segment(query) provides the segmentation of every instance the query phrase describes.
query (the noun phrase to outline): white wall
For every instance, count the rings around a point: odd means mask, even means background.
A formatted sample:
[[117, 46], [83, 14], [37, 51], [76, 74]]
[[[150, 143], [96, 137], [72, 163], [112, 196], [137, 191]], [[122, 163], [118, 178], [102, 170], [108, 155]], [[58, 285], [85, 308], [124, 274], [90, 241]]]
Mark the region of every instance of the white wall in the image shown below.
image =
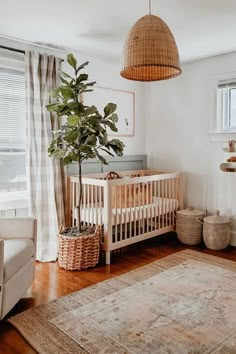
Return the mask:
[[[145, 121], [144, 116], [145, 112], [144, 99], [144, 92], [145, 88], [143, 84], [139, 82], [130, 81], [125, 79], [120, 76], [120, 64], [114, 61], [110, 61], [93, 57], [85, 57], [80, 54], [75, 52], [75, 54], [79, 63], [89, 60], [89, 64], [86, 68], [85, 72], [89, 74], [89, 79], [92, 81], [96, 81], [96, 85], [98, 86], [121, 90], [135, 92], [135, 113], [134, 132], [134, 136], [130, 137], [116, 137], [124, 142], [125, 146], [124, 155], [136, 154], [146, 154], [146, 146]], [[117, 103], [115, 100], [113, 103]]]
[[233, 215], [233, 230], [231, 243], [236, 246], [236, 204], [235, 200], [236, 190], [236, 173], [224, 173], [219, 170], [219, 165], [225, 158], [222, 147], [227, 145], [227, 138], [225, 143], [221, 142], [212, 142], [209, 131], [216, 116], [215, 84], [217, 77], [223, 74], [236, 71], [236, 53], [232, 53], [184, 64], [182, 68], [184, 73], [178, 78], [146, 85], [146, 113], [147, 127], [146, 132], [148, 167], [182, 171], [186, 174], [185, 206], [192, 205], [199, 208], [207, 209], [211, 212], [220, 208], [221, 214]]

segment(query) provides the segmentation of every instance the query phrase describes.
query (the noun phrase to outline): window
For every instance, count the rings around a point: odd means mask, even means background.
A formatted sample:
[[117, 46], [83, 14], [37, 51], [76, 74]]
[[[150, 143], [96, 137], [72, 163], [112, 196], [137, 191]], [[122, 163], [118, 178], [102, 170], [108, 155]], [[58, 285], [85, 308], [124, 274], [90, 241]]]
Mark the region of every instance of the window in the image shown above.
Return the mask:
[[218, 126], [220, 131], [225, 132], [236, 132], [236, 79], [233, 80], [221, 81], [218, 84], [218, 93], [217, 97], [218, 109]]
[[25, 150], [26, 111], [25, 96], [25, 83], [24, 72], [0, 67], [0, 209], [10, 209], [23, 208], [27, 206], [27, 197], [26, 188], [27, 190], [26, 175]]

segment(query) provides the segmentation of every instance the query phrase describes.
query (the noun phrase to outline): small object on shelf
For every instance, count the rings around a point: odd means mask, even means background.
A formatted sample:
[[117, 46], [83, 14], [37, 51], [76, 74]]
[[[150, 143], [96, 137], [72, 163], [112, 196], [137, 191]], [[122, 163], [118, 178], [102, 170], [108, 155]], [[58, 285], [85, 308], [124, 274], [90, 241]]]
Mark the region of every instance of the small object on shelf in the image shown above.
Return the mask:
[[236, 172], [236, 162], [224, 162], [226, 163], [221, 163], [220, 166], [220, 170], [224, 172]]
[[235, 140], [229, 140], [228, 143], [228, 151], [230, 152], [234, 152], [235, 150]]
[[232, 156], [228, 158], [227, 161], [228, 162], [236, 162], [236, 156]]
[[203, 219], [206, 215], [206, 211], [204, 210], [195, 209], [191, 206], [186, 209], [177, 211], [176, 214], [176, 228], [177, 236], [180, 242], [184, 244], [191, 245], [195, 245], [199, 244], [202, 240], [202, 224], [199, 223], [198, 220], [203, 220]]
[[205, 217], [203, 221], [203, 236], [204, 242], [207, 248], [214, 250], [221, 250], [225, 248], [229, 245], [231, 236], [230, 231], [231, 221], [229, 217], [221, 216], [219, 210], [217, 210], [216, 214], [212, 216]]

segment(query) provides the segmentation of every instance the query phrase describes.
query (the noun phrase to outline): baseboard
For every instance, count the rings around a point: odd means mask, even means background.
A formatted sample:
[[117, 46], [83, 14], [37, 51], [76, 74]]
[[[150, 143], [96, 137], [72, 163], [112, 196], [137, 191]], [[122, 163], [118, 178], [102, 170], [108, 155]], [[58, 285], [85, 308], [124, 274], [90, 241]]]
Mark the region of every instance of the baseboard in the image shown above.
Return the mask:
[[231, 231], [231, 239], [230, 244], [231, 246], [235, 246], [236, 248], [236, 231]]

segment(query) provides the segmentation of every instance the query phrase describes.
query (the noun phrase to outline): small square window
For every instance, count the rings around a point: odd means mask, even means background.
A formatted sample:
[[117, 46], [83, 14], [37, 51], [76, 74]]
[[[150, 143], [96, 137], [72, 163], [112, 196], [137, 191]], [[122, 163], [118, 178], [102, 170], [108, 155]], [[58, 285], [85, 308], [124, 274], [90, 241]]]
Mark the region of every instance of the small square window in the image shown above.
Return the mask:
[[218, 131], [225, 132], [236, 132], [236, 79], [232, 79], [234, 80], [226, 81], [222, 81], [218, 83], [217, 93], [217, 97], [218, 123]]

